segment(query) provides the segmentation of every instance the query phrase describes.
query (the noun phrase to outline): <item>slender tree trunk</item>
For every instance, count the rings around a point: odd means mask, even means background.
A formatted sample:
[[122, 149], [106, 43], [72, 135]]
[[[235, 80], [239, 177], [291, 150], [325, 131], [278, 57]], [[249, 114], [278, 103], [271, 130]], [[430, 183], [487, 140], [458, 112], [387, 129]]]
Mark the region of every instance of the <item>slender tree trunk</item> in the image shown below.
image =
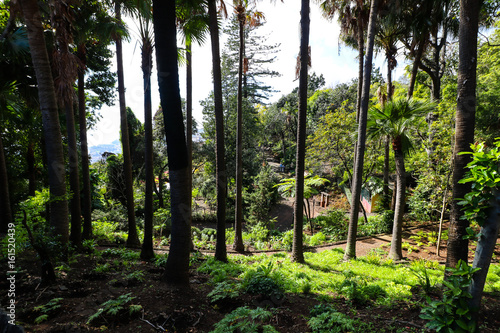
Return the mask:
[[243, 88], [242, 90], [244, 47], [245, 49], [244, 38], [245, 10], [243, 6], [237, 7], [239, 24], [239, 58], [237, 104], [237, 120], [236, 143], [236, 196], [235, 219], [235, 223], [234, 227], [235, 231], [235, 236], [233, 246], [233, 250], [240, 252], [244, 250], [242, 231], [243, 210], [242, 203], [242, 179], [243, 175], [242, 154], [242, 133], [243, 111], [242, 105], [243, 103]]
[[80, 184], [79, 169], [77, 145], [75, 123], [74, 117], [73, 100], [72, 99], [65, 102], [66, 123], [67, 131], [68, 148], [69, 170], [69, 181], [72, 194], [70, 201], [71, 221], [71, 229], [70, 240], [77, 248], [81, 247], [82, 243], [81, 203], [80, 198]]
[[354, 171], [353, 176], [351, 208], [350, 213], [350, 220], [348, 230], [348, 236], [344, 258], [348, 260], [356, 257], [356, 241], [361, 189], [362, 181], [364, 157], [366, 138], [367, 117], [369, 98], [369, 93], [371, 77], [375, 31], [378, 8], [378, 0], [372, 0], [371, 4], [368, 28], [368, 41], [365, 62], [363, 81], [363, 92], [361, 102], [361, 106], [358, 125], [358, 138], [356, 147]]
[[473, 262], [473, 268], [481, 268], [473, 276], [471, 285], [469, 289], [472, 297], [469, 301], [469, 305], [476, 317], [480, 307], [483, 292], [487, 275], [491, 261], [496, 245], [500, 228], [500, 192], [498, 189], [494, 191], [494, 197], [491, 199], [490, 206], [486, 219], [481, 227], [480, 236], [477, 246]]
[[451, 211], [446, 266], [455, 267], [460, 259], [467, 262], [468, 256], [468, 239], [463, 239], [463, 235], [467, 235], [466, 229], [469, 225], [469, 221], [462, 218], [463, 213], [458, 203], [458, 198], [464, 198], [471, 188], [471, 183], [460, 184], [459, 182], [464, 176], [467, 170], [466, 166], [471, 161], [471, 155], [462, 153], [471, 151], [470, 145], [474, 142], [474, 136], [476, 101], [476, 83], [477, 49], [478, 19], [480, 2], [471, 0], [461, 0], [459, 39], [459, 57], [457, 103], [455, 130], [455, 145], [453, 154], [454, 158], [453, 169]]
[[413, 94], [417, 75], [419, 66], [424, 49], [425, 43], [425, 38], [421, 38], [421, 39], [418, 44], [417, 52], [416, 52], [414, 61], [412, 66], [412, 70], [410, 78], [410, 82], [407, 94], [408, 99], [409, 98], [413, 97]]
[[154, 181], [153, 158], [153, 142], [152, 113], [151, 90], [151, 81], [152, 61], [153, 47], [150, 40], [147, 38], [142, 41], [142, 65], [143, 77], [144, 99], [144, 110], [145, 120], [144, 124], [145, 136], [145, 206], [144, 235], [141, 253], [141, 259], [146, 260], [151, 260], [155, 255], [153, 247], [153, 193]]
[[79, 120], [80, 148], [83, 191], [82, 205], [83, 221], [83, 226], [82, 239], [92, 239], [92, 225], [91, 212], [92, 204], [90, 180], [89, 155], [88, 151], [87, 130], [86, 110], [85, 99], [85, 70], [86, 58], [83, 44], [78, 46], [78, 50], [79, 58], [83, 65], [78, 69], [78, 106], [79, 112], [78, 116]]
[[212, 50], [213, 73], [214, 87], [214, 109], [216, 128], [216, 176], [217, 198], [217, 234], [215, 258], [220, 261], [227, 262], [227, 253], [225, 241], [225, 228], [227, 185], [227, 180], [225, 160], [224, 133], [224, 120], [222, 98], [222, 84], [220, 62], [220, 55], [217, 12], [216, 7], [215, 0], [208, 0], [209, 22]]
[[12, 211], [11, 209], [10, 198], [7, 169], [2, 138], [2, 130], [0, 127], [0, 216], [3, 216], [0, 220], [0, 234], [6, 234], [9, 227], [9, 224], [13, 222]]
[[[132, 167], [130, 147], [128, 126], [126, 105], [125, 96], [123, 60], [122, 40], [119, 35], [115, 40], [116, 46], [117, 69], [118, 83], [118, 89], [120, 112], [121, 136], [124, 165], [123, 163], [125, 183], [127, 208], [128, 226], [128, 236], [126, 244], [127, 247], [139, 247], [140, 243], [137, 232], [135, 217], [135, 209], [133, 184]], [[121, 23], [121, 0], [117, 0], [115, 3], [115, 16], [117, 21]]]
[[296, 168], [296, 186], [295, 191], [296, 195], [294, 209], [294, 234], [292, 248], [292, 261], [300, 263], [304, 263], [303, 244], [303, 215], [305, 156], [306, 130], [307, 114], [307, 88], [308, 82], [307, 77], [308, 73], [309, 53], [310, 9], [310, 0], [301, 0], [301, 18], [300, 25], [301, 29], [300, 36], [300, 61], [299, 88], [298, 93], [299, 95], [297, 135]]
[[57, 103], [50, 63], [46, 47], [40, 13], [36, 0], [20, 0], [20, 4], [23, 12], [26, 25], [30, 50], [38, 86], [39, 99], [45, 139], [51, 199], [50, 206], [50, 221], [56, 236], [63, 246], [67, 246], [69, 237], [68, 210], [66, 192], [65, 169], [64, 156]]
[[[192, 45], [191, 41], [187, 42], [186, 40], [186, 141], [188, 152], [188, 167], [190, 171], [189, 184], [189, 188], [191, 192], [191, 198], [192, 196], [192, 174], [193, 170], [192, 163], [192, 158], [193, 144], [192, 140], [193, 132], [192, 99], [193, 101], [192, 92], [193, 94], [192, 73]], [[190, 202], [192, 205], [192, 197]]]
[[357, 20], [358, 30], [358, 46], [359, 50], [358, 55], [358, 82], [357, 93], [356, 116], [356, 122], [359, 123], [359, 116], [361, 107], [361, 103], [363, 88], [363, 77], [364, 55], [364, 37], [363, 20], [359, 19]]
[[177, 58], [177, 52], [175, 16], [175, 0], [153, 0], [153, 17], [158, 78], [161, 102], [164, 117], [169, 165], [172, 228], [170, 249], [165, 271], [162, 278], [165, 282], [177, 284], [189, 284], [189, 260], [191, 240], [191, 191], [189, 187], [191, 171], [188, 167], [188, 155], [181, 104]]
[[[390, 155], [389, 138], [387, 135], [384, 139], [384, 159], [383, 180], [383, 208], [385, 209], [389, 209], [390, 207], [389, 186], [389, 166], [390, 168], [389, 161]], [[396, 191], [395, 187], [393, 191]]]
[[29, 141], [26, 157], [28, 173], [28, 195], [30, 196], [34, 196], [36, 191], [36, 173], [34, 149], [34, 143]]
[[392, 235], [391, 246], [389, 253], [389, 258], [396, 260], [402, 260], [402, 227], [404, 210], [405, 202], [405, 189], [406, 185], [405, 178], [405, 173], [404, 156], [402, 150], [398, 149], [394, 151], [396, 167], [397, 187], [396, 202], [395, 207], [393, 229]]

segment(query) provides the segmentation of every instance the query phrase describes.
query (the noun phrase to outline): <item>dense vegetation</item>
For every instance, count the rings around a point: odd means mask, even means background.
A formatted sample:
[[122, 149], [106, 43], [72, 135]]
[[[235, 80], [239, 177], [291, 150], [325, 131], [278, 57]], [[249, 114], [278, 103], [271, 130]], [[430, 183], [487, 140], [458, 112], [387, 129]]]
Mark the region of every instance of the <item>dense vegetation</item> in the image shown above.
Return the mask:
[[[359, 78], [328, 88], [322, 73], [309, 73], [309, 0], [301, 0], [301, 46], [296, 69], [298, 86], [271, 104], [267, 101], [275, 91], [271, 80], [280, 74], [273, 69], [279, 45], [270, 45], [258, 29], [266, 23], [256, 1], [234, 1], [226, 18], [224, 1], [57, 1], [13, 0], [0, 3], [0, 238], [2, 282], [0, 325], [17, 323], [38, 332], [80, 331], [301, 332], [418, 332], [426, 329], [455, 332], [494, 331], [498, 326], [500, 279], [497, 241], [500, 225], [500, 121], [496, 99], [500, 96], [498, 54], [500, 31], [497, 0], [472, 3], [465, 1], [317, 1], [326, 19], [339, 19], [342, 43], [359, 50]], [[122, 21], [123, 14], [138, 23], [144, 85], [144, 111], [127, 108], [121, 40], [131, 35]], [[106, 153], [97, 161], [89, 160], [87, 130], [98, 126], [100, 107], [119, 102], [122, 154]], [[208, 38], [212, 44], [214, 90], [202, 101], [203, 121], [198, 125], [192, 115], [193, 72], [190, 67], [192, 42], [204, 43]], [[151, 105], [152, 48], [156, 48], [161, 107]], [[390, 234], [390, 244], [359, 253], [359, 237]], [[180, 99], [178, 73], [180, 63], [187, 65], [187, 99]], [[386, 55], [387, 77], [372, 65], [373, 51]], [[409, 63], [404, 76], [394, 81], [392, 73], [404, 55]], [[228, 40], [219, 48], [219, 27]], [[110, 72], [114, 55], [118, 66], [117, 74]], [[183, 37], [184, 47], [176, 45], [176, 33]], [[145, 112], [144, 124], [137, 119], [136, 112]], [[486, 37], [479, 39], [478, 28], [485, 28]], [[447, 258], [443, 266], [439, 254], [440, 248]], [[193, 142], [195, 133], [203, 139]]]

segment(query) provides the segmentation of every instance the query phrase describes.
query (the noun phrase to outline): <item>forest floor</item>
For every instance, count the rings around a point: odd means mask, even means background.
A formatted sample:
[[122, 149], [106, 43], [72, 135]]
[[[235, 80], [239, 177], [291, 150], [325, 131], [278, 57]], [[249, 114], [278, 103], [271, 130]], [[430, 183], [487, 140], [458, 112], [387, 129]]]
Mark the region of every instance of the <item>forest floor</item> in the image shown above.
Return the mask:
[[[172, 287], [160, 281], [163, 270], [151, 263], [139, 261], [133, 263], [119, 258], [113, 261], [113, 265], [143, 272], [143, 281], [131, 278], [126, 278], [118, 272], [96, 272], [96, 266], [105, 267], [104, 258], [80, 255], [77, 261], [70, 264], [71, 268], [59, 273], [57, 284], [50, 286], [40, 286], [38, 259], [34, 253], [24, 252], [28, 254], [17, 259], [17, 265], [24, 268], [23, 272], [17, 275], [16, 280], [17, 321], [23, 325], [26, 332], [161, 332], [208, 332], [213, 330], [215, 324], [234, 308], [245, 305], [252, 306], [258, 301], [258, 296], [242, 295], [232, 303], [222, 307], [214, 307], [207, 296], [214, 288], [207, 283], [211, 276], [197, 272], [194, 265], [190, 273], [190, 287]], [[415, 294], [411, 301], [393, 305], [389, 308], [371, 305], [353, 307], [352, 303], [341, 297], [334, 298], [332, 302], [336, 310], [364, 321], [372, 322], [377, 332], [423, 332], [425, 323], [419, 316], [422, 296]], [[309, 332], [307, 322], [310, 309], [321, 302], [314, 294], [287, 294], [284, 302], [275, 309], [271, 323], [279, 332]], [[429, 259], [443, 263], [446, 257], [446, 246], [445, 241], [438, 257], [435, 245], [430, 246], [418, 244], [414, 236], [420, 231], [436, 230], [436, 224], [423, 223], [406, 226], [403, 235], [404, 241], [407, 245], [404, 251], [405, 260]], [[111, 320], [97, 321], [92, 325], [86, 323], [90, 316], [97, 313], [103, 302], [131, 292], [135, 298], [133, 303], [142, 305], [142, 312], [134, 317], [128, 316]], [[500, 299], [497, 295], [485, 294], [481, 313], [482, 331], [488, 333], [499, 333], [500, 321]], [[358, 240], [356, 247], [358, 256], [363, 256], [375, 249], [387, 250], [391, 235], [380, 235]], [[34, 310], [38, 306], [45, 306], [55, 298], [62, 298], [59, 308], [47, 312], [47, 320], [35, 325], [35, 320], [43, 312]], [[323, 251], [346, 245], [342, 242], [308, 249], [306, 251]], [[8, 290], [6, 279], [0, 280], [0, 290]], [[6, 304], [6, 295], [2, 292], [0, 300], [2, 306]], [[288, 223], [289, 216], [278, 220], [277, 224]], [[497, 248], [495, 263], [500, 257], [500, 249]], [[228, 245], [228, 251], [231, 256], [231, 250]], [[163, 330], [157, 329], [161, 325]]]

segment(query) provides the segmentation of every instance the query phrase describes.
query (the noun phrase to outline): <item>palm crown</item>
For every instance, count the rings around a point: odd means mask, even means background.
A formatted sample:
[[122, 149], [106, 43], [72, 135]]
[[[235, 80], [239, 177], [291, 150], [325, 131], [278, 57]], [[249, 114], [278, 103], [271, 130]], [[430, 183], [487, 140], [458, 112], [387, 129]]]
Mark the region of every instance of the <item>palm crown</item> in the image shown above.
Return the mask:
[[393, 150], [402, 152], [405, 155], [411, 151], [411, 141], [409, 135], [409, 130], [418, 126], [418, 123], [422, 120], [422, 116], [430, 112], [435, 108], [435, 104], [431, 102], [411, 98], [401, 97], [388, 102], [382, 107], [376, 106], [369, 109], [368, 115], [367, 132], [370, 137], [390, 136], [392, 140]]

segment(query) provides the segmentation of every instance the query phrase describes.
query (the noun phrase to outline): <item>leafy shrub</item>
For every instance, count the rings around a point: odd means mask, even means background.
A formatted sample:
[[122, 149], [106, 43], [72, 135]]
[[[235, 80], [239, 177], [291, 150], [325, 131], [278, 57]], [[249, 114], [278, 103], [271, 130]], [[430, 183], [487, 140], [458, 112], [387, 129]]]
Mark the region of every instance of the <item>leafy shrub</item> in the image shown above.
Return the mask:
[[394, 211], [387, 210], [380, 214], [379, 215], [369, 216], [367, 222], [361, 223], [359, 225], [359, 229], [358, 234], [364, 236], [369, 236], [377, 234], [386, 234], [392, 232]]
[[251, 224], [256, 223], [266, 223], [268, 218], [270, 209], [277, 201], [279, 197], [278, 192], [275, 186], [278, 180], [277, 175], [272, 170], [270, 166], [263, 166], [259, 173], [254, 179], [254, 183], [253, 187], [246, 189], [243, 193], [244, 203], [248, 205], [248, 214], [247, 219]]
[[261, 308], [251, 309], [245, 306], [246, 307], [239, 307], [227, 315], [219, 322], [215, 325], [215, 329], [209, 333], [226, 333], [230, 332], [249, 333], [255, 333], [259, 332], [266, 333], [275, 333], [279, 332], [270, 324], [265, 324], [265, 322], [269, 322], [273, 315], [272, 312], [265, 310]]
[[283, 300], [284, 296], [283, 291], [276, 278], [276, 275], [273, 271], [273, 265], [270, 261], [267, 266], [263, 265], [258, 266], [256, 270], [248, 271], [244, 279], [243, 284], [245, 286], [247, 293], [256, 295], [260, 295], [266, 298], [271, 300], [273, 304], [279, 303]]
[[114, 321], [124, 317], [131, 317], [140, 313], [143, 307], [139, 305], [129, 304], [135, 297], [131, 297], [131, 293], [127, 293], [127, 294], [119, 296], [117, 299], [109, 300], [101, 304], [98, 311], [94, 314], [89, 317], [87, 324], [94, 324], [99, 320], [106, 322]]
[[341, 293], [345, 295], [348, 300], [353, 303], [360, 305], [364, 305], [370, 302], [376, 301], [379, 298], [385, 297], [387, 294], [384, 289], [377, 285], [373, 284], [368, 284], [365, 279], [356, 276], [348, 275], [340, 286]]
[[358, 325], [356, 325], [356, 321], [350, 318], [344, 314], [338, 312], [333, 309], [330, 305], [321, 304], [314, 307], [310, 310], [311, 317], [308, 322], [309, 327], [311, 328], [312, 332], [325, 333], [332, 333], [353, 332]]
[[344, 240], [347, 236], [347, 230], [348, 220], [347, 216], [345, 212], [341, 210], [334, 209], [327, 211], [326, 215], [322, 215], [312, 219], [315, 224], [320, 227], [322, 232], [326, 235], [330, 236], [333, 241]]
[[443, 286], [444, 288], [442, 300], [432, 300], [427, 296], [427, 305], [423, 307], [420, 317], [429, 321], [425, 326], [429, 329], [436, 330], [437, 332], [444, 331], [460, 333], [473, 332], [477, 332], [477, 326], [472, 316], [472, 310], [468, 305], [468, 300], [472, 297], [468, 290], [471, 283], [473, 274], [480, 269], [468, 266], [466, 262], [460, 260], [456, 267], [449, 270], [451, 274], [447, 280], [443, 280]]
[[215, 303], [219, 301], [223, 301], [224, 300], [237, 298], [239, 295], [239, 286], [235, 283], [227, 281], [223, 281], [216, 284], [214, 288], [207, 296], [211, 303]]
[[310, 237], [308, 246], [309, 245], [312, 246], [316, 246], [322, 244], [326, 241], [326, 236], [320, 231], [321, 232], [317, 232], [317, 233]]
[[61, 307], [61, 306], [60, 302], [64, 299], [62, 298], [54, 298], [44, 305], [34, 307], [34, 312], [41, 313], [35, 320], [35, 324], [39, 324], [40, 323], [48, 320], [50, 315], [51, 316], [55, 314], [57, 309]]

